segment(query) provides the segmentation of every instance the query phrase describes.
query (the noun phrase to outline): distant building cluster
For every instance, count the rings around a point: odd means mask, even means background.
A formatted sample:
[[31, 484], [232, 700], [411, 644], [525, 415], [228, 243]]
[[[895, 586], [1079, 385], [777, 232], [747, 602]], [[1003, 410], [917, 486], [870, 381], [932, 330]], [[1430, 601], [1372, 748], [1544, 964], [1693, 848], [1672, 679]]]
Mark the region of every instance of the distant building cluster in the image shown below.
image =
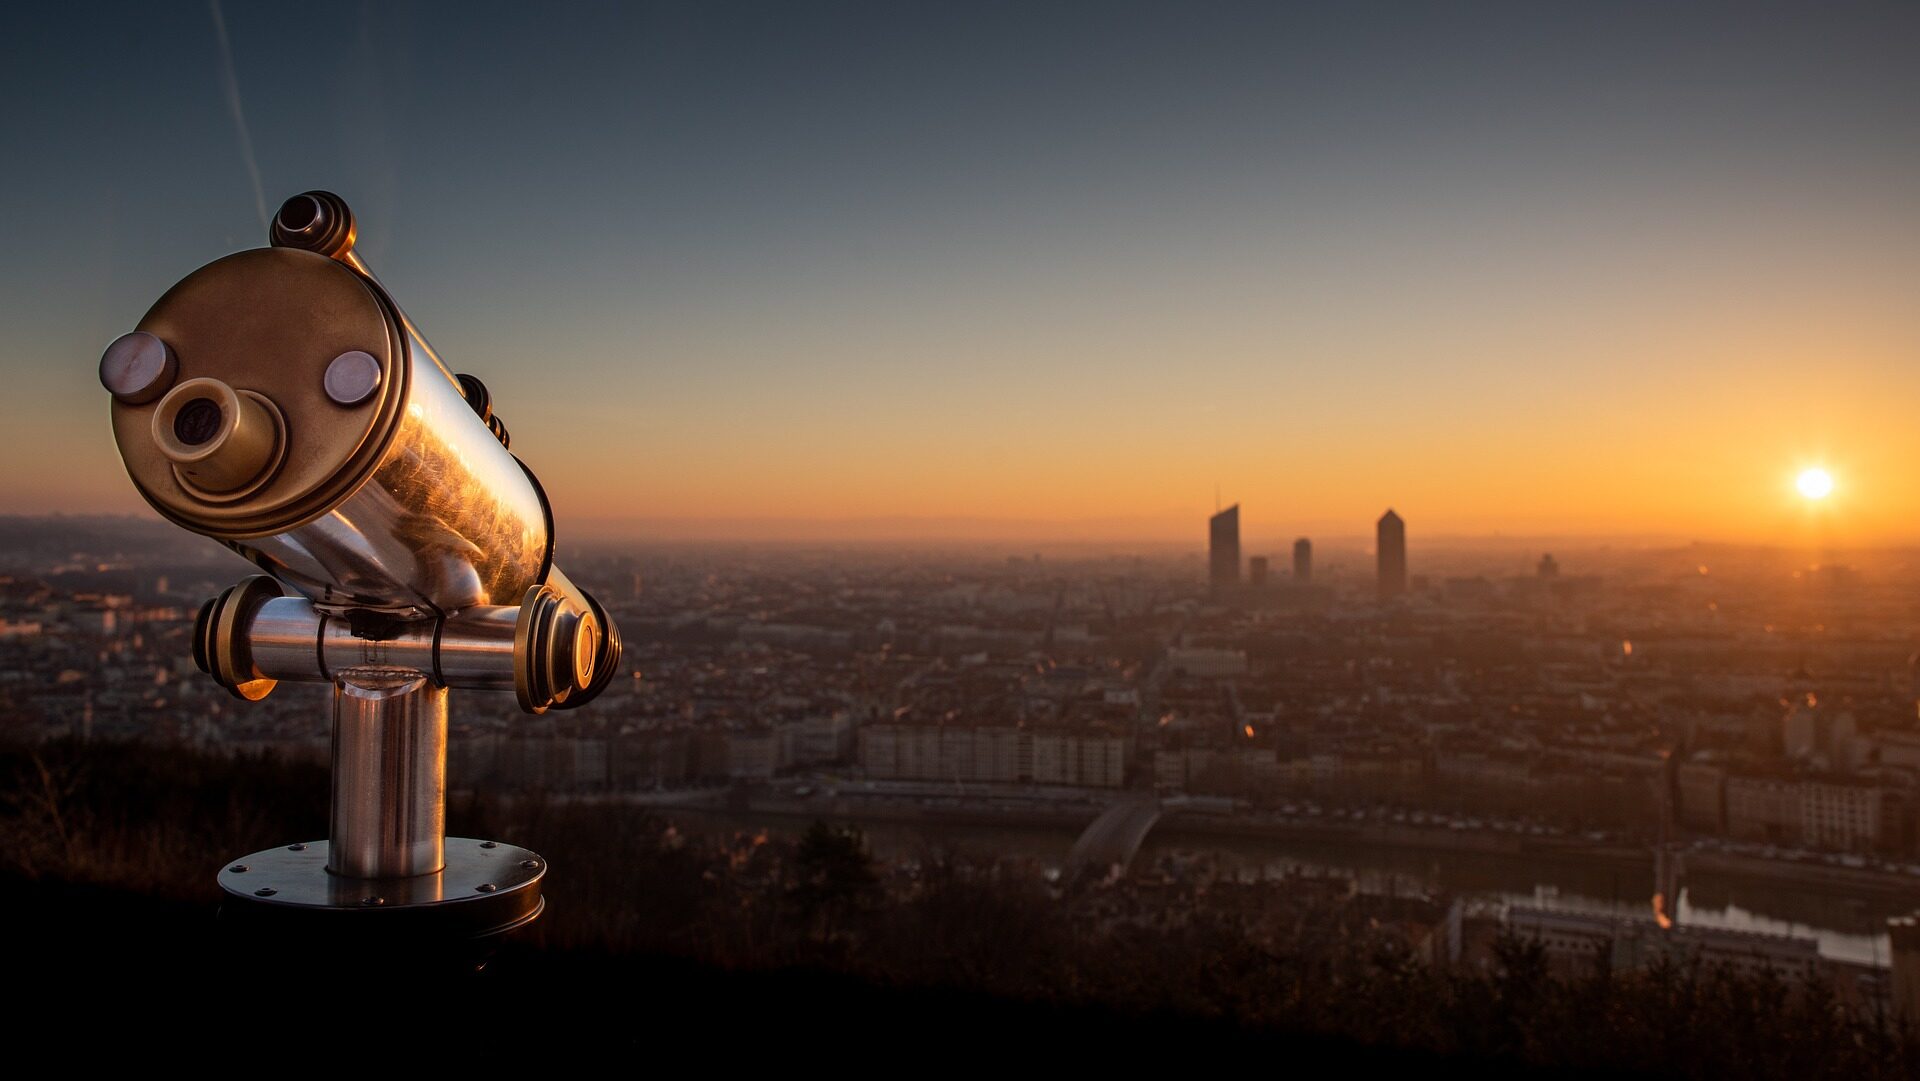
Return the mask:
[[1757, 975], [1769, 971], [1790, 981], [1819, 980], [1827, 970], [1814, 939], [1704, 927], [1661, 927], [1651, 918], [1630, 919], [1611, 915], [1516, 905], [1508, 907], [1501, 918], [1501, 928], [1544, 947], [1552, 970], [1569, 978], [1589, 978], [1603, 972], [1625, 972], [1663, 962], [1724, 966], [1744, 975]]
[[[1209, 519], [1208, 578], [1210, 595], [1216, 600], [1244, 603], [1325, 602], [1331, 594], [1313, 591], [1313, 542], [1304, 536], [1292, 542], [1292, 579], [1284, 584], [1271, 577], [1269, 557], [1260, 554], [1247, 559], [1248, 573], [1244, 583], [1241, 576], [1242, 553], [1240, 507], [1237, 503], [1216, 513]], [[1404, 595], [1408, 588], [1406, 535], [1404, 521], [1391, 508], [1376, 522], [1376, 598], [1384, 604]], [[1553, 557], [1546, 556], [1540, 573], [1545, 576]]]
[[1011, 727], [962, 727], [883, 724], [869, 725], [860, 732], [859, 763], [866, 775], [876, 779], [966, 783], [1020, 783], [1117, 788], [1126, 782], [1129, 738], [1117, 733], [1051, 731]]

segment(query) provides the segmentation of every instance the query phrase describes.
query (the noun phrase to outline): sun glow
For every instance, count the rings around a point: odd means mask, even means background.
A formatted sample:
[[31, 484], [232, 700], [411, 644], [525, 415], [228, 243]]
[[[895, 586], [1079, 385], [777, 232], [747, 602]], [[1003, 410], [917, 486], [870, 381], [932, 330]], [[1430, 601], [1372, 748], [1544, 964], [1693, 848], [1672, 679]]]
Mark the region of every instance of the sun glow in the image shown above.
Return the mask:
[[1833, 490], [1833, 479], [1826, 470], [1818, 468], [1809, 468], [1799, 474], [1796, 481], [1796, 487], [1805, 498], [1817, 500], [1825, 498]]

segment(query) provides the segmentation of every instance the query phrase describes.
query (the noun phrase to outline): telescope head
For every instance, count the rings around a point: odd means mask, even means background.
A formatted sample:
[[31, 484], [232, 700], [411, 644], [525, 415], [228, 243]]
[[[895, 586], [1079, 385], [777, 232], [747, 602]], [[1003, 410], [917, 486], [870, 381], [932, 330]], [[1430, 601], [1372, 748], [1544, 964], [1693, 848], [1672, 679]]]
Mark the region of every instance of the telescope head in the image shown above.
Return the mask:
[[450, 683], [442, 662], [450, 629], [494, 627], [516, 610], [514, 685], [529, 712], [584, 704], [609, 683], [620, 657], [620, 636], [602, 607], [555, 568], [553, 511], [535, 476], [509, 451], [507, 431], [480, 379], [451, 373], [354, 251], [357, 224], [340, 197], [316, 190], [287, 199], [270, 226], [272, 246], [228, 255], [191, 273], [163, 295], [131, 331], [109, 345], [99, 362], [117, 444], [135, 488], [169, 521], [229, 546], [265, 571], [275, 588], [253, 586], [210, 603], [196, 638], [205, 667], [237, 694], [256, 698], [278, 678], [332, 678], [324, 656], [310, 672], [250, 658], [252, 624], [270, 600], [289, 599], [308, 605], [321, 642], [330, 622], [383, 658], [395, 649], [374, 644], [423, 640], [433, 644], [424, 669], [446, 685], [501, 686], [499, 674]]

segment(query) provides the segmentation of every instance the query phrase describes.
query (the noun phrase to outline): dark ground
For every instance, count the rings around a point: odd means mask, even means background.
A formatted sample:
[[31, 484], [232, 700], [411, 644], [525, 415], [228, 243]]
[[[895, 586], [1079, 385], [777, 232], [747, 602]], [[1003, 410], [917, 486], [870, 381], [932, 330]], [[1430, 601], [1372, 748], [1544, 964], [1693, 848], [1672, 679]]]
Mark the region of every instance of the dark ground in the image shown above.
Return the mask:
[[913, 883], [882, 884], [859, 838], [820, 826], [796, 845], [738, 836], [707, 842], [681, 837], [646, 813], [517, 799], [509, 805], [466, 797], [449, 802], [450, 833], [524, 843], [550, 861], [547, 914], [508, 940], [483, 969], [241, 927], [217, 915], [219, 859], [325, 834], [326, 771], [318, 766], [138, 744], [0, 745], [0, 906], [11, 934], [0, 954], [9, 999], [0, 1009], [11, 1048], [66, 1068], [212, 1069], [246, 1076], [471, 1060], [486, 1068], [529, 1060], [561, 1068], [775, 1069], [870, 1074], [978, 1064], [992, 1069], [1127, 1068], [1167, 1060], [1181, 1070], [1233, 1068], [1562, 1077], [1597, 1066], [1669, 1077], [1865, 1081], [1916, 1076], [1913, 1032], [1846, 1012], [1812, 988], [1712, 971], [1660, 969], [1571, 982], [1548, 979], [1538, 949], [1518, 949], [1493, 973], [1434, 972], [1367, 933], [1303, 908], [1298, 933], [1263, 946], [1201, 908], [1184, 927], [1103, 931], [1080, 923], [1072, 901], [986, 867], [925, 862]]
[[509, 942], [479, 973], [319, 958], [302, 941], [249, 940], [228, 932], [213, 906], [144, 896], [108, 887], [0, 879], [0, 903], [17, 935], [5, 961], [6, 981], [18, 996], [7, 1025], [34, 1052], [55, 1057], [67, 1068], [184, 1066], [194, 1057], [217, 1070], [272, 1074], [291, 1067], [343, 1064], [376, 1047], [402, 1061], [548, 1062], [559, 1068], [587, 1067], [589, 1056], [615, 1068], [735, 1069], [747, 1064], [853, 1074], [949, 1067], [965, 1062], [1017, 1069], [1136, 1065], [1163, 1058], [1198, 1067], [1491, 1076], [1547, 1076], [1496, 1060], [1444, 1057], [1163, 1014], [1129, 1015], [1104, 1009], [1032, 1006], [961, 991], [889, 988], [818, 970], [734, 971], [669, 957], [594, 957]]

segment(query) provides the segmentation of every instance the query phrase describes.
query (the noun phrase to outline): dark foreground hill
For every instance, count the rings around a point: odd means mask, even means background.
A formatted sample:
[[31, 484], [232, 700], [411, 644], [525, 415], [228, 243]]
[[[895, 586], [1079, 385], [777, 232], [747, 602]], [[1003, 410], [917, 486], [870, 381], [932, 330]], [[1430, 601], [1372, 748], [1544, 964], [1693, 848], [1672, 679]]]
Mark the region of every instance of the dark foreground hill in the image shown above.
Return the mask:
[[1914, 1035], [1882, 1017], [1859, 1017], [1812, 988], [1720, 971], [1670, 968], [1569, 981], [1549, 979], [1539, 950], [1507, 948], [1496, 972], [1436, 972], [1364, 933], [1335, 938], [1306, 911], [1297, 937], [1255, 944], [1202, 910], [1164, 928], [1114, 930], [1077, 918], [1073, 895], [937, 855], [911, 869], [874, 866], [854, 835], [821, 826], [793, 845], [754, 836], [701, 842], [638, 811], [460, 800], [449, 809], [454, 833], [508, 838], [542, 852], [551, 863], [548, 916], [501, 948], [482, 970], [347, 955], [312, 942], [239, 936], [219, 918], [212, 874], [223, 858], [324, 833], [325, 775], [316, 767], [131, 745], [77, 744], [0, 752], [0, 906], [10, 930], [0, 965], [15, 1000], [7, 1027], [74, 1065], [214, 1055], [221, 1070], [276, 1073], [276, 1067], [362, 1064], [375, 1047], [395, 1066], [418, 1057], [586, 1064], [578, 1055], [608, 1050], [619, 1067], [736, 1068], [746, 1063], [869, 1074], [973, 1063], [1008, 1069], [1172, 1059], [1186, 1067], [1444, 1072], [1873, 1080], [1913, 1075]]

